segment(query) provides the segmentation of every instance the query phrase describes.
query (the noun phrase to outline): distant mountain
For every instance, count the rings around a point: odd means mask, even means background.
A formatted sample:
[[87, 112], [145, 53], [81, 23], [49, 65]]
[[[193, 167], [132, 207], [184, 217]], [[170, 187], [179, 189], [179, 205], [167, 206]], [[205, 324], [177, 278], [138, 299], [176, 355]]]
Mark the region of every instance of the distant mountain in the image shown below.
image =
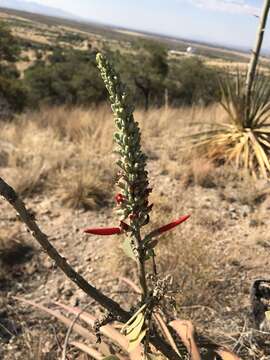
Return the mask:
[[75, 15], [72, 14], [64, 11], [60, 9], [44, 5], [30, 1], [18, 0], [0, 0], [0, 7], [5, 8], [13, 9], [23, 11], [50, 16], [57, 17], [72, 19], [79, 20], [80, 18]]

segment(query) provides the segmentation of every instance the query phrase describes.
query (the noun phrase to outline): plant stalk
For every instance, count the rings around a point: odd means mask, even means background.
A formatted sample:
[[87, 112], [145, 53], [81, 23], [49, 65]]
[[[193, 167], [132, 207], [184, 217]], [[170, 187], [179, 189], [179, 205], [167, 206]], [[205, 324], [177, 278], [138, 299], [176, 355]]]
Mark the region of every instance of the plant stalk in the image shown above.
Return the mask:
[[141, 237], [140, 230], [138, 229], [135, 234], [134, 239], [135, 239], [135, 243], [138, 253], [137, 261], [138, 275], [141, 288], [142, 292], [142, 299], [143, 301], [147, 298], [148, 294], [148, 290], [146, 278], [145, 261], [143, 251], [141, 244], [142, 242]]
[[252, 89], [253, 84], [256, 73], [256, 70], [259, 59], [261, 49], [265, 32], [266, 25], [270, 6], [270, 0], [265, 0], [264, 3], [257, 33], [257, 35], [254, 49], [253, 49], [248, 69], [246, 81], [245, 97], [246, 99], [246, 121], [248, 121], [248, 116], [250, 108], [250, 101]]

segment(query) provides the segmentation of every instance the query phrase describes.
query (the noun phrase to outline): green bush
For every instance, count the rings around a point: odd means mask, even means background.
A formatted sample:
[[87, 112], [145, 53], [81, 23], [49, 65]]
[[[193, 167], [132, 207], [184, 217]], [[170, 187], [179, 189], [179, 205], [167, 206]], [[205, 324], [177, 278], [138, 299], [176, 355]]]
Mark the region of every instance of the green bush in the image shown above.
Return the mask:
[[20, 112], [24, 109], [26, 102], [27, 97], [26, 90], [20, 80], [14, 79], [10, 79], [0, 76], [0, 99], [3, 99], [5, 101], [7, 109], [1, 109], [0, 114], [0, 118], [5, 116], [9, 117], [15, 112]]
[[199, 58], [194, 56], [195, 57], [188, 57], [176, 62], [171, 65], [169, 74], [167, 80], [167, 86], [169, 93], [169, 98], [172, 105], [190, 105], [196, 103], [200, 103], [207, 105], [220, 99], [220, 91], [217, 71], [205, 65], [203, 61]]
[[15, 62], [17, 58], [20, 53], [20, 49], [17, 41], [12, 35], [6, 25], [1, 22], [0, 23], [0, 61], [4, 60], [10, 62]]
[[[219, 89], [216, 72], [207, 66], [197, 57], [186, 58], [176, 61], [168, 61], [167, 50], [162, 44], [147, 40], [141, 40], [134, 43], [129, 53], [122, 53], [108, 49], [106, 51], [109, 57], [115, 65], [117, 70], [121, 75], [133, 96], [135, 104], [147, 109], [151, 106], [159, 107], [164, 105], [166, 91], [167, 93], [170, 106], [190, 105], [196, 103], [208, 104], [219, 99]], [[71, 105], [86, 105], [97, 104], [105, 100], [105, 92], [99, 75], [95, 66], [95, 52], [64, 49], [56, 46], [46, 62], [39, 58], [34, 65], [26, 71], [24, 81], [29, 93], [28, 106], [37, 106], [43, 103], [54, 105], [66, 104]]]
[[123, 79], [130, 89], [133, 94], [134, 100], [137, 105], [142, 106], [147, 110], [151, 106], [162, 106], [164, 103], [165, 81], [169, 70], [169, 66], [167, 56], [168, 53], [166, 48], [159, 43], [148, 40], [140, 40], [135, 43], [131, 53], [121, 56], [119, 53], [117, 57], [112, 54], [108, 55], [113, 59], [117, 69], [121, 74]]
[[28, 105], [35, 106], [45, 103], [51, 105], [67, 104], [74, 105], [86, 105], [97, 104], [104, 100], [106, 95], [102, 83], [101, 79], [97, 71], [93, 54], [76, 51], [63, 51], [56, 49], [49, 59], [50, 63], [49, 65], [42, 61], [38, 61], [29, 69], [25, 72], [25, 84], [28, 89]]
[[218, 74], [216, 70], [205, 65], [203, 61], [196, 56], [192, 57], [185, 57], [179, 60], [168, 60], [166, 48], [159, 44], [148, 40], [135, 43], [131, 54], [120, 54], [120, 52], [109, 52], [108, 56], [112, 61], [115, 67], [122, 77], [133, 95], [136, 104], [143, 106], [146, 110], [150, 106], [163, 106], [165, 101], [165, 91], [167, 91], [169, 103], [172, 106], [190, 105], [196, 103], [201, 103], [207, 105], [218, 100], [220, 96], [220, 91], [217, 79], [222, 74]]
[[13, 64], [19, 57], [20, 53], [20, 48], [16, 39], [12, 35], [7, 27], [2, 23], [0, 23], [0, 117], [4, 119], [10, 118], [14, 112], [22, 111], [25, 105], [26, 101], [26, 92], [21, 81], [19, 79], [19, 74], [16, 68]]

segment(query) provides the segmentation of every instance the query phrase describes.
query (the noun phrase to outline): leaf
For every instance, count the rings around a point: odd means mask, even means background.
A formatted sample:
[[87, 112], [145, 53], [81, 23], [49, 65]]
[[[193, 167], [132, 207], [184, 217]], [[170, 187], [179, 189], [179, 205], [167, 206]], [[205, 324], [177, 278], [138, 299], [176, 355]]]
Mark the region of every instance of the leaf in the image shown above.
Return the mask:
[[195, 330], [193, 324], [189, 321], [175, 320], [170, 323], [170, 324], [177, 333], [186, 347], [192, 360], [201, 360], [201, 358], [199, 350], [195, 340]]
[[179, 356], [180, 354], [173, 338], [165, 322], [161, 316], [157, 313], [155, 313], [154, 316], [160, 328], [163, 333], [163, 334], [176, 353], [178, 353]]
[[134, 321], [126, 330], [126, 337], [130, 340], [128, 341], [133, 341], [137, 339], [139, 336], [141, 332], [142, 328], [144, 324], [145, 318], [143, 314], [144, 313], [140, 313]]
[[[128, 342], [125, 336], [124, 336], [114, 329], [114, 327], [108, 324], [109, 325], [101, 326], [100, 330], [102, 334], [110, 339], [115, 343], [119, 345], [124, 351], [127, 351], [128, 346]], [[80, 319], [84, 321], [89, 325], [94, 328], [94, 322], [95, 324], [96, 319], [95, 317], [86, 312], [81, 313], [80, 309], [75, 307], [71, 307], [57, 302], [55, 304], [65, 310], [72, 314], [76, 315], [80, 314]]]
[[73, 342], [70, 344], [84, 353], [89, 355], [96, 360], [100, 360], [104, 359], [104, 355], [103, 355], [93, 348], [89, 346], [79, 342]]
[[121, 331], [121, 333], [125, 332], [127, 328], [128, 328], [130, 324], [132, 324], [139, 314], [143, 312], [146, 309], [147, 305], [148, 304], [143, 304], [145, 305], [142, 305], [140, 309], [131, 317], [123, 327]]
[[131, 352], [135, 350], [140, 344], [144, 338], [146, 334], [147, 330], [148, 329], [146, 329], [142, 331], [137, 339], [133, 341], [130, 341], [128, 351]]
[[136, 260], [135, 255], [132, 249], [131, 242], [129, 238], [126, 238], [123, 243], [122, 246], [123, 250], [128, 257], [134, 260]]
[[156, 354], [152, 353], [152, 354], [147, 353], [146, 356], [147, 359], [150, 360], [166, 360], [166, 358], [161, 354]]
[[220, 349], [214, 351], [220, 356], [222, 360], [241, 360], [238, 356], [234, 354], [230, 351], [226, 349], [222, 348], [218, 348]]
[[122, 281], [132, 288], [136, 293], [141, 294], [141, 290], [133, 281], [129, 279], [124, 277], [120, 277], [121, 282]]

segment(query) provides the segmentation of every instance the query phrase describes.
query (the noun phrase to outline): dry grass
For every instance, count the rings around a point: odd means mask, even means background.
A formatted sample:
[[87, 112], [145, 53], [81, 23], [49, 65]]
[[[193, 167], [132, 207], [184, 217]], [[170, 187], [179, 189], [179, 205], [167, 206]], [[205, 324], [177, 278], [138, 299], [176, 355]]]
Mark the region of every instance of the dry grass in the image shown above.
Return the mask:
[[[92, 208], [107, 203], [109, 195], [107, 190], [112, 188], [115, 173], [113, 147], [112, 137], [114, 130], [111, 112], [108, 107], [104, 106], [87, 110], [80, 108], [71, 109], [65, 107], [45, 108], [37, 112], [27, 113], [18, 118], [14, 122], [1, 125], [0, 145], [1, 143], [0, 165], [7, 174], [7, 178], [19, 193], [25, 196], [30, 196], [46, 191], [55, 191], [68, 206], [79, 208]], [[201, 108], [186, 108], [182, 109], [152, 110], [148, 112], [139, 111], [135, 114], [142, 127], [144, 146], [150, 159], [161, 159], [160, 171], [176, 178], [181, 176], [181, 170], [188, 169], [182, 165], [188, 166], [191, 180], [202, 185], [208, 182], [212, 166], [209, 162], [193, 159], [190, 164], [190, 155], [185, 155], [186, 160], [179, 166], [179, 156], [183, 143], [181, 137], [188, 131], [190, 123], [201, 121], [212, 116], [216, 109], [209, 110]]]
[[33, 248], [28, 244], [22, 238], [18, 230], [18, 227], [15, 226], [12, 232], [10, 229], [3, 227], [0, 231], [0, 282], [2, 278], [6, 280], [10, 277], [10, 270], [16, 266], [24, 263], [28, 261], [32, 257], [33, 253]]
[[55, 191], [69, 206], [80, 207], [90, 207], [95, 203], [100, 205], [105, 203], [104, 195], [107, 189], [112, 186], [112, 175], [108, 175], [111, 168], [112, 133], [113, 129], [110, 113], [105, 109], [88, 111], [80, 109], [71, 110], [63, 108], [45, 109], [39, 112], [25, 115], [19, 118], [14, 123], [3, 124], [0, 139], [3, 143], [2, 164], [8, 171], [7, 178], [19, 193], [25, 196], [31, 196], [45, 191]]

